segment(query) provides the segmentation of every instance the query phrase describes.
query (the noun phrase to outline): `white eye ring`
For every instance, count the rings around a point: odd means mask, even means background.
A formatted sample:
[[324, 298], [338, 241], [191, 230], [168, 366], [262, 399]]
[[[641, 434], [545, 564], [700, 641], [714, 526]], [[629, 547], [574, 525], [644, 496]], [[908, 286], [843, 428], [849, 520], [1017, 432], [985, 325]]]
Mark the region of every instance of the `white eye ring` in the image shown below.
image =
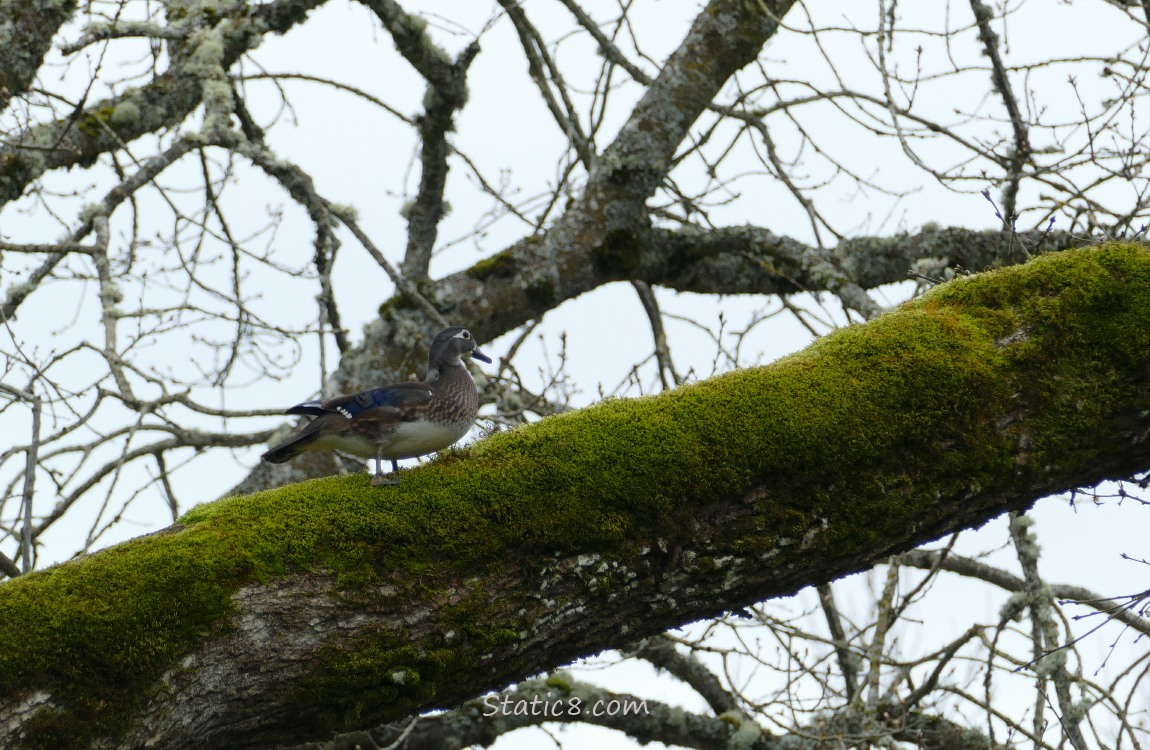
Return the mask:
[[464, 330], [460, 332], [459, 336], [464, 339], [469, 339], [471, 336], [469, 332], [470, 331]]

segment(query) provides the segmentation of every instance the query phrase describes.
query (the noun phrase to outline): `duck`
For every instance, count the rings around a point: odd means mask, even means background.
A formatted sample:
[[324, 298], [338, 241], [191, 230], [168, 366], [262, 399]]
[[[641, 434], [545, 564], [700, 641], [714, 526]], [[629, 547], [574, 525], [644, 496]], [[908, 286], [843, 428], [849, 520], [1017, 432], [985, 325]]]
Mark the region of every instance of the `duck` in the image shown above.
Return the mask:
[[[462, 438], [471, 428], [478, 412], [478, 390], [464, 360], [470, 358], [489, 364], [493, 361], [482, 352], [468, 329], [454, 325], [437, 332], [430, 346], [425, 381], [385, 385], [358, 393], [303, 402], [286, 410], [285, 414], [315, 416], [291, 437], [263, 454], [261, 460], [280, 465], [307, 451], [341, 451], [376, 461], [371, 483], [375, 486], [398, 484], [398, 460], [421, 456], [447, 448]], [[383, 460], [391, 460], [392, 473], [384, 475]]]

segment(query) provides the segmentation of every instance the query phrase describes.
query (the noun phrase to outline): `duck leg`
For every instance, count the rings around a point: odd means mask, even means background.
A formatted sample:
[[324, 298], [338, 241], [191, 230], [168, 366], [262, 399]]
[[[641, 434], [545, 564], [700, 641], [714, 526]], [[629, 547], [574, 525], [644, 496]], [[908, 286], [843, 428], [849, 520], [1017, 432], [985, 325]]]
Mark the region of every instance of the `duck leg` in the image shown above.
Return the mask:
[[373, 475], [371, 482], [373, 486], [399, 485], [398, 472], [398, 465], [396, 460], [392, 459], [393, 472], [389, 475], [385, 475], [382, 469], [383, 465], [382, 448], [377, 452], [376, 465], [376, 471]]

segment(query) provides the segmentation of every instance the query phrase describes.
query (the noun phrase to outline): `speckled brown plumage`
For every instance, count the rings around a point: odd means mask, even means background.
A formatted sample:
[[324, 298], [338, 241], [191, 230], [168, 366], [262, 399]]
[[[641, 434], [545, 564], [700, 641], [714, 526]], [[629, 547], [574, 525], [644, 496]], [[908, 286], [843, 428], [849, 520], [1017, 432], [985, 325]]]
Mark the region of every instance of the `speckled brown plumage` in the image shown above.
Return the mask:
[[462, 327], [451, 327], [437, 333], [430, 347], [427, 376], [425, 382], [392, 384], [360, 393], [323, 400], [309, 401], [291, 408], [286, 413], [311, 415], [316, 417], [291, 438], [263, 455], [263, 459], [273, 463], [282, 463], [307, 450], [340, 450], [364, 457], [375, 457], [377, 464], [372, 484], [397, 483], [397, 479], [383, 478], [380, 465], [385, 458], [392, 461], [393, 473], [398, 471], [397, 460], [419, 456], [446, 448], [464, 436], [476, 417], [478, 406], [477, 389], [462, 358], [468, 356], [489, 363], [490, 359], [478, 349], [471, 334]]

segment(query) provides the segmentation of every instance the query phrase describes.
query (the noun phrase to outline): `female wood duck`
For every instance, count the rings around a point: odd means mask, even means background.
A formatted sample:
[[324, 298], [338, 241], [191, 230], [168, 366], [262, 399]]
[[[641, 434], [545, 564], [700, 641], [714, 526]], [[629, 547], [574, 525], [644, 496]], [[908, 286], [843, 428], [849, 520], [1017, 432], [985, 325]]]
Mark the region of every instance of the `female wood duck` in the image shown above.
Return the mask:
[[[273, 463], [283, 463], [306, 451], [337, 450], [376, 460], [376, 469], [372, 479], [372, 485], [398, 484], [398, 459], [412, 458], [446, 448], [462, 438], [469, 430], [477, 414], [478, 402], [477, 388], [462, 358], [466, 355], [486, 363], [492, 360], [480, 350], [469, 331], [461, 327], [450, 327], [438, 332], [430, 347], [426, 380], [419, 383], [397, 383], [356, 394], [306, 402], [286, 410], [287, 414], [312, 415], [316, 417], [291, 438], [262, 455], [263, 460]], [[391, 460], [394, 472], [386, 477], [382, 472], [383, 459]]]

